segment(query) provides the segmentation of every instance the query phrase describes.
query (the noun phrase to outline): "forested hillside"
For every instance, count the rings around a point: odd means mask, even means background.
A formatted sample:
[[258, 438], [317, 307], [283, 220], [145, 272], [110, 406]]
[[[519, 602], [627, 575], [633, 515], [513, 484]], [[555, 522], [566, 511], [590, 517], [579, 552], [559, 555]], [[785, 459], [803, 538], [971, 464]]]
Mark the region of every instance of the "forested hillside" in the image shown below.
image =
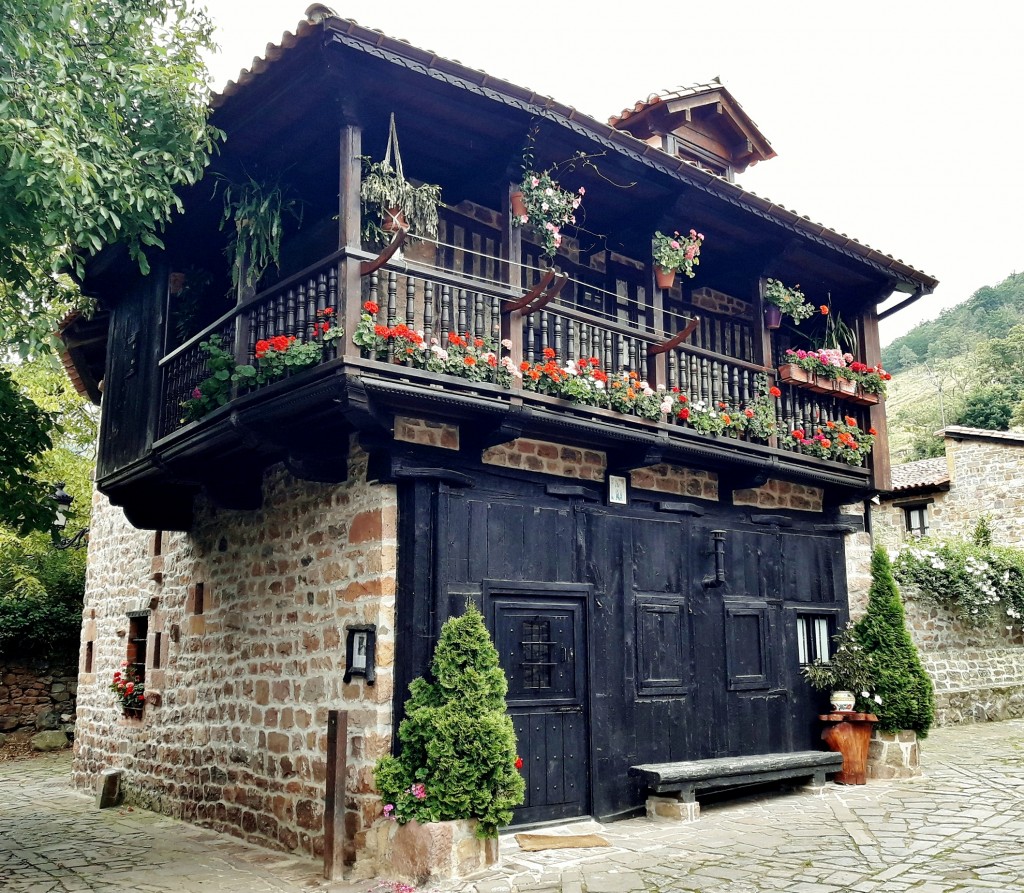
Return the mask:
[[883, 364], [893, 375], [887, 402], [892, 460], [895, 464], [942, 453], [942, 442], [934, 433], [948, 423], [1001, 430], [1024, 425], [1024, 274], [1014, 273], [997, 285], [981, 287], [968, 301], [942, 312], [938, 318], [921, 324], [883, 349]]

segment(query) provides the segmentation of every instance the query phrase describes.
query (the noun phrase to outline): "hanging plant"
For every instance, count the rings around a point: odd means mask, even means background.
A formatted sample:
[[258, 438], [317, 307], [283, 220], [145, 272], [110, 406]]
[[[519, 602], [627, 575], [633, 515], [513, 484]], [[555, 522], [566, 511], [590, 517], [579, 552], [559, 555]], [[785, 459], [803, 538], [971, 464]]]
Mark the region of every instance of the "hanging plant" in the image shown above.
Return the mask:
[[438, 209], [441, 205], [441, 187], [433, 184], [414, 185], [405, 178], [394, 116], [392, 112], [387, 147], [384, 160], [376, 163], [368, 156], [362, 156], [362, 173], [360, 192], [363, 214], [363, 239], [378, 244], [389, 242], [389, 233], [408, 224], [411, 234], [436, 240], [438, 232]]
[[785, 286], [780, 280], [769, 278], [765, 281], [764, 299], [767, 304], [777, 307], [782, 314], [790, 317], [797, 325], [803, 320], [813, 316], [816, 311], [812, 304], [806, 300], [804, 293], [800, 290], [799, 285], [792, 287]]
[[289, 214], [302, 223], [302, 204], [288, 194], [288, 187], [283, 185], [278, 177], [268, 181], [260, 181], [248, 174], [242, 183], [223, 177], [218, 178], [224, 185], [221, 231], [231, 223], [231, 233], [226, 251], [232, 266], [232, 285], [237, 288], [244, 272], [243, 287], [255, 287], [272, 264], [279, 269], [284, 214]]

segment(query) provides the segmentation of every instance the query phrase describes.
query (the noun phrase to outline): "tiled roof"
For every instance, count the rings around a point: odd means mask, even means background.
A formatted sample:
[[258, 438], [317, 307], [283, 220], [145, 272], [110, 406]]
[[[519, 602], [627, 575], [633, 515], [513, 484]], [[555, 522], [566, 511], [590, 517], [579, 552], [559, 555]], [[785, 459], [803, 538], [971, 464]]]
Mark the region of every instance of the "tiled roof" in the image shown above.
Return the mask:
[[896, 492], [927, 487], [936, 487], [948, 484], [950, 479], [945, 456], [936, 458], [926, 459], [891, 467], [892, 492]]
[[[572, 107], [495, 77], [482, 70], [469, 68], [456, 60], [448, 60], [429, 50], [421, 50], [404, 40], [389, 37], [378, 30], [366, 28], [354, 20], [341, 17], [323, 4], [315, 3], [306, 10], [306, 18], [299, 23], [294, 34], [286, 31], [278, 44], [268, 44], [262, 57], [255, 57], [250, 67], [242, 70], [237, 78], [211, 97], [211, 106], [216, 109], [267, 70], [290, 49], [320, 30], [328, 22], [338, 32], [371, 45], [410, 57], [428, 68], [458, 75], [468, 81], [539, 105], [591, 130], [596, 135], [622, 143], [641, 153], [658, 152], [679, 171], [687, 169], [687, 176], [708, 178], [727, 201], [749, 204], [758, 213], [762, 213], [805, 232], [811, 238], [822, 239], [842, 250], [858, 255], [903, 279], [914, 283], [927, 295], [939, 284], [936, 278], [912, 267], [904, 261], [827, 227], [710, 172], [699, 169], [683, 159], [677, 159], [617, 128], [603, 124]], [[679, 87], [679, 97], [708, 86]]]
[[724, 92], [728, 97], [733, 107], [742, 113], [745, 118], [756, 128], [760, 130], [731, 93], [717, 76], [709, 82], [677, 87], [654, 94], [650, 94], [646, 99], [638, 100], [632, 107], [623, 109], [619, 115], [610, 117], [608, 123], [612, 126], [617, 126], [622, 122], [654, 105], [718, 90]]
[[1024, 432], [999, 431], [961, 426], [948, 426], [940, 432], [943, 436], [955, 439], [977, 439], [1004, 442], [1009, 444], [1024, 445]]

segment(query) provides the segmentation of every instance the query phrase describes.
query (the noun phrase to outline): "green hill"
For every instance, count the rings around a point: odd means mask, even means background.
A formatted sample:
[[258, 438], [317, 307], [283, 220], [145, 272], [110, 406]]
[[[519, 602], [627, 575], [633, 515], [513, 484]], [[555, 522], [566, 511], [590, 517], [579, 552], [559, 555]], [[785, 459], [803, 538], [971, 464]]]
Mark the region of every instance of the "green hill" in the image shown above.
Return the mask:
[[962, 355], [966, 343], [1002, 337], [1013, 327], [1024, 323], [1024, 273], [1013, 273], [997, 285], [981, 287], [965, 302], [942, 311], [938, 318], [922, 323], [884, 348], [882, 354], [884, 367], [894, 375], [922, 360], [942, 360]]

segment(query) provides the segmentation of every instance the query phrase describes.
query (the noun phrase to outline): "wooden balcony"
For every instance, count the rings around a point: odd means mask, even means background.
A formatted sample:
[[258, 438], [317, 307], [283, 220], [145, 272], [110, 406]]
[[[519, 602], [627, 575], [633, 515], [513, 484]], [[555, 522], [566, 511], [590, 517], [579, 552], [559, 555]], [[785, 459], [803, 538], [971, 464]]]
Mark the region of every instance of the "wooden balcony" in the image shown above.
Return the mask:
[[[833, 489], [839, 498], [869, 489], [872, 469], [805, 455], [786, 435], [795, 428], [812, 429], [849, 416], [865, 431], [872, 425], [872, 410], [836, 394], [817, 393], [776, 381], [776, 370], [753, 359], [765, 335], [754, 321], [704, 311], [687, 314], [645, 282], [642, 268], [610, 293], [597, 284], [593, 269], [559, 260], [560, 274], [544, 276], [529, 262], [517, 267], [483, 251], [455, 258], [461, 269], [453, 269], [450, 243], [423, 262], [423, 247], [384, 259], [362, 251], [341, 250], [245, 301], [159, 360], [158, 410], [151, 451], [161, 475], [206, 489], [222, 504], [246, 509], [258, 505], [258, 480], [267, 464], [283, 459], [297, 476], [321, 480], [343, 480], [348, 434], [355, 430], [372, 439], [388, 435], [396, 415], [412, 415], [461, 425], [464, 442], [481, 448], [526, 435], [606, 450], [611, 470], [626, 470], [669, 460], [718, 469], [734, 489], [780, 476]], [[758, 397], [759, 377], [782, 392], [772, 403], [779, 433], [758, 439], [749, 432], [707, 434], [675, 412], [648, 418], [604, 406], [584, 405], [530, 390], [519, 378], [502, 385], [495, 367], [475, 379], [425, 370], [392, 350], [375, 357], [354, 345], [351, 335], [367, 301], [378, 305], [377, 323], [390, 326], [402, 323], [443, 347], [450, 331], [496, 345], [515, 369], [551, 358], [559, 365], [594, 357], [606, 373], [637, 372], [638, 381], [667, 394], [685, 394], [689, 402], [740, 413]], [[182, 406], [210, 373], [201, 344], [216, 336], [239, 364], [255, 364], [257, 343], [281, 334], [308, 342], [324, 313], [347, 326], [344, 337], [325, 348], [318, 363], [276, 380], [232, 386], [227, 403], [194, 421], [185, 421]], [[107, 488], [139, 483], [137, 472], [107, 480]]]

